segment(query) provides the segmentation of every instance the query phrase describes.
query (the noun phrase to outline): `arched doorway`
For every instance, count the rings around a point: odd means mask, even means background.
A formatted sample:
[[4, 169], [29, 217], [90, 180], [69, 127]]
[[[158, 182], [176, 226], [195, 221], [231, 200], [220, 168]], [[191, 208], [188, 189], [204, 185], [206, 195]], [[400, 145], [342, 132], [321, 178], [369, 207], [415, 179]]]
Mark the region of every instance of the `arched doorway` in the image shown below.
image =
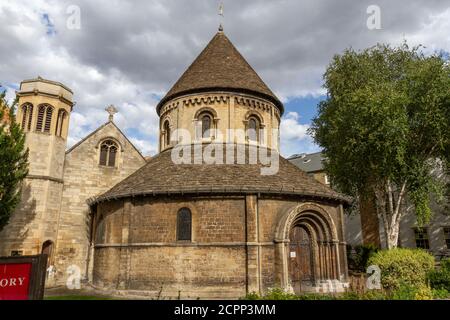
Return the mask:
[[49, 240], [48, 240], [44, 242], [42, 246], [42, 250], [41, 252], [42, 254], [46, 254], [48, 258], [47, 259], [47, 266], [48, 268], [51, 264], [52, 253], [54, 244], [53, 241]]
[[345, 276], [347, 271], [340, 261], [340, 257], [345, 255], [345, 251], [340, 244], [337, 235], [335, 223], [327, 211], [317, 204], [305, 203], [288, 210], [279, 220], [275, 236], [276, 247], [275, 252], [278, 263], [276, 273], [282, 287], [289, 291], [293, 290], [297, 293], [310, 291], [317, 292], [317, 291], [326, 292], [333, 289], [328, 284], [340, 281], [341, 276]]
[[300, 225], [296, 225], [290, 230], [289, 245], [289, 271], [292, 287], [295, 292], [300, 292], [309, 287], [312, 287], [314, 283], [314, 273], [312, 239], [306, 228]]

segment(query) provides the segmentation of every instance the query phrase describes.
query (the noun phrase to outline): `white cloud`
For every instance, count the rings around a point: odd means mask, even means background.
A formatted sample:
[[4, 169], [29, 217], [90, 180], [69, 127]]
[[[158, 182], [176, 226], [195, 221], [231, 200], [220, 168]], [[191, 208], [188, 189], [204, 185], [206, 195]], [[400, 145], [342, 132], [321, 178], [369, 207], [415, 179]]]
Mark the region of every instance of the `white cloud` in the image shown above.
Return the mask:
[[147, 155], [153, 155], [157, 153], [158, 151], [158, 149], [156, 145], [152, 144], [147, 140], [142, 140], [135, 138], [130, 138], [131, 141], [135, 146], [144, 156]]
[[[116, 122], [145, 152], [156, 152], [158, 120], [155, 110], [156, 100], [155, 95], [162, 96], [178, 78], [203, 48], [215, 32], [220, 20], [217, 14], [217, 2], [208, 0], [183, 1], [179, 0], [119, 1], [56, 0], [12, 1], [0, 1], [0, 40], [0, 82], [8, 88], [8, 98], [13, 98], [13, 92], [21, 80], [40, 76], [61, 82], [73, 89], [77, 103], [71, 118], [69, 144], [71, 145], [106, 121], [107, 115], [103, 109], [110, 104], [115, 104], [120, 112], [116, 117]], [[350, 0], [334, 1], [316, 0], [312, 1], [280, 0], [229, 1], [226, 6], [225, 32], [266, 82], [284, 102], [293, 97], [316, 96], [323, 94], [322, 75], [332, 56], [347, 47], [362, 48], [386, 41], [397, 43], [406, 38], [413, 44], [421, 43], [431, 50], [450, 49], [450, 8], [445, 2], [433, 0], [427, 1], [415, 0], [404, 3], [382, 0], [377, 1], [382, 10], [382, 30], [369, 31], [366, 26], [366, 8], [373, 1], [365, 0], [355, 2]], [[308, 126], [299, 123], [293, 114], [287, 114], [282, 123], [282, 147], [286, 154], [315, 148], [306, 133]], [[81, 10], [81, 30], [69, 30], [66, 26], [68, 15], [65, 11], [69, 5], [78, 5]]]
[[407, 35], [406, 36], [408, 40], [415, 44], [421, 44], [426, 46], [425, 50], [429, 52], [433, 52], [443, 50], [450, 52], [450, 7], [448, 9], [440, 13], [436, 14], [432, 14], [428, 22], [423, 24], [421, 30], [415, 34]]
[[318, 151], [320, 149], [313, 142], [313, 140], [307, 131], [311, 127], [308, 125], [299, 123], [300, 115], [296, 112], [288, 112], [285, 117], [282, 118], [280, 127], [281, 141], [281, 154], [285, 156], [289, 156], [298, 153], [309, 153]]

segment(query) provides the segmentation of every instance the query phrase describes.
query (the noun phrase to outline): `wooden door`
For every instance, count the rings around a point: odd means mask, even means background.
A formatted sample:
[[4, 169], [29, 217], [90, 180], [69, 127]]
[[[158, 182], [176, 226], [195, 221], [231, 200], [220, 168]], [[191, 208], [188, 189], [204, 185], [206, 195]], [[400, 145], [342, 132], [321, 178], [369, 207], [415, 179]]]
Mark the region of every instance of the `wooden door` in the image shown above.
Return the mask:
[[311, 240], [309, 235], [303, 227], [296, 226], [291, 230], [290, 237], [289, 264], [289, 269], [292, 285], [295, 291], [302, 291], [303, 287], [312, 285], [314, 280], [313, 276]]

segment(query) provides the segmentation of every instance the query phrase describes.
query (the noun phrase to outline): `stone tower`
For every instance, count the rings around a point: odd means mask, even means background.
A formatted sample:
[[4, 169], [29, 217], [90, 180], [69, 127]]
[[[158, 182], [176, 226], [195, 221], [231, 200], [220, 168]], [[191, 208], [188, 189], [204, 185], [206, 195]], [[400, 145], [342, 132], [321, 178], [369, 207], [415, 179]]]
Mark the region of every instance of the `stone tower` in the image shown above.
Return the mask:
[[237, 143], [262, 146], [279, 151], [279, 137], [278, 132], [281, 116], [284, 111], [283, 105], [239, 52], [224, 33], [222, 29], [220, 30], [157, 106], [157, 111], [160, 118], [160, 152], [180, 143], [180, 129], [188, 132], [190, 142], [221, 142], [229, 144]]
[[58, 225], [63, 185], [63, 172], [66, 144], [70, 114], [74, 104], [72, 100], [73, 93], [70, 89], [60, 83], [39, 78], [21, 82], [19, 93], [17, 91], [18, 103], [17, 119], [26, 133], [26, 144], [29, 149], [29, 173], [23, 185], [21, 202], [12, 216], [8, 225], [0, 234], [0, 243], [2, 243], [0, 255], [29, 255], [43, 252], [50, 255], [57, 237]]

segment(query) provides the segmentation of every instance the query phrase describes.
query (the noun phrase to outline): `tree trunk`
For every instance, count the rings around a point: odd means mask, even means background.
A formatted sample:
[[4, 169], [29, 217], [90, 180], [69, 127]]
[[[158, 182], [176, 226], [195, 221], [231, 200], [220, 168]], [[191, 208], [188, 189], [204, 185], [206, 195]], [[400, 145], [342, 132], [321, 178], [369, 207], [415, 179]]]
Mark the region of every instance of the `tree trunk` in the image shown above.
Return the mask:
[[376, 204], [378, 216], [383, 223], [384, 228], [383, 232], [384, 232], [387, 249], [397, 248], [398, 243], [400, 227], [400, 222], [402, 215], [403, 203], [406, 187], [406, 180], [402, 185], [400, 190], [396, 191], [389, 179], [388, 179], [385, 184], [380, 188], [375, 188]]

